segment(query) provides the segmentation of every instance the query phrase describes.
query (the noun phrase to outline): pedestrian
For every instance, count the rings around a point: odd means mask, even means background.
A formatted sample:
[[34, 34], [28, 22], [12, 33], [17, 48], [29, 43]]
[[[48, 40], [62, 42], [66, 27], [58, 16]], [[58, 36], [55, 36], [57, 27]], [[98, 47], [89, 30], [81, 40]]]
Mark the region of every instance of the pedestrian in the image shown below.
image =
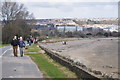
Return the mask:
[[28, 45], [29, 43], [29, 38], [26, 39], [27, 43]]
[[23, 56], [23, 49], [25, 46], [25, 42], [24, 42], [22, 37], [20, 37], [19, 43], [20, 55], [22, 58]]
[[62, 41], [62, 44], [65, 45], [66, 45], [66, 41]]
[[30, 38], [29, 42], [29, 46], [31, 46], [32, 43]]
[[33, 38], [31, 38], [31, 44], [33, 44]]
[[30, 39], [29, 38], [25, 39], [27, 40], [27, 44], [30, 45]]
[[13, 47], [13, 53], [16, 58], [18, 55], [18, 46], [19, 42], [17, 38], [17, 36], [14, 36], [11, 42], [11, 44]]

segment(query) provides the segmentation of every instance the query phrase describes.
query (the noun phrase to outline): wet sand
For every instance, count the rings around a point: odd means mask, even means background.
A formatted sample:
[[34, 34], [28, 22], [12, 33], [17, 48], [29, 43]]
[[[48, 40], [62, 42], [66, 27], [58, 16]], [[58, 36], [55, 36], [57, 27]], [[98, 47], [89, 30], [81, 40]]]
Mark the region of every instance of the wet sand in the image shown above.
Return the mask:
[[85, 39], [81, 40], [69, 41], [68, 40], [67, 45], [62, 45], [62, 42], [53, 43], [43, 44], [43, 46], [57, 52], [62, 55], [65, 56], [69, 56], [74, 59], [78, 60], [84, 64], [89, 68], [93, 69], [94, 70], [98, 70], [109, 75], [112, 75], [114, 77], [118, 77], [118, 38], [95, 38], [93, 39]]

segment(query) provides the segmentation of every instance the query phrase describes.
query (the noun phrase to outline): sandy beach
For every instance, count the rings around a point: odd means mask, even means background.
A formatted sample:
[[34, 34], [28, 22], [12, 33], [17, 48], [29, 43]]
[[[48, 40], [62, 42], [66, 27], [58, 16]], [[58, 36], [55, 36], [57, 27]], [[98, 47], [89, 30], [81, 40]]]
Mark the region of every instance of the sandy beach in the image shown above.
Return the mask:
[[73, 41], [69, 41], [68, 40], [67, 45], [63, 45], [62, 42], [52, 43], [43, 44], [43, 46], [57, 52], [58, 53], [64, 56], [70, 56], [68, 57], [75, 59], [73, 60], [78, 60], [82, 63], [86, 65], [88, 67], [94, 70], [98, 70], [109, 75], [111, 75], [116, 78], [117, 76], [118, 78], [118, 38], [93, 38], [89, 39], [82, 39]]

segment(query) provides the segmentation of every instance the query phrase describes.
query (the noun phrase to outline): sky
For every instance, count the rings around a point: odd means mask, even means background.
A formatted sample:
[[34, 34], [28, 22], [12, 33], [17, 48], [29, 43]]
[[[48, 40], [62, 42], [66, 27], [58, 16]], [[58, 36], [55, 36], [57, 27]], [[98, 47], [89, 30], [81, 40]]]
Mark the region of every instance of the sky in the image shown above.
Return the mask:
[[38, 0], [40, 1], [36, 0], [21, 0], [20, 3], [23, 3], [27, 8], [29, 12], [33, 13], [35, 18], [40, 19], [45, 19], [62, 18], [117, 18], [118, 16], [118, 0]]

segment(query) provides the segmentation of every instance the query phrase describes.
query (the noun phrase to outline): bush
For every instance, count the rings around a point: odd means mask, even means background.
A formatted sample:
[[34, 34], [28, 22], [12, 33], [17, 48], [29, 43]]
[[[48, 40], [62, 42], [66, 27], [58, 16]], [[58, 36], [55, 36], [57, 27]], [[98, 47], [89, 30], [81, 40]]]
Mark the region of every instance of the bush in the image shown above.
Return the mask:
[[49, 38], [43, 37], [41, 38], [39, 38], [38, 41], [42, 41], [47, 39]]

